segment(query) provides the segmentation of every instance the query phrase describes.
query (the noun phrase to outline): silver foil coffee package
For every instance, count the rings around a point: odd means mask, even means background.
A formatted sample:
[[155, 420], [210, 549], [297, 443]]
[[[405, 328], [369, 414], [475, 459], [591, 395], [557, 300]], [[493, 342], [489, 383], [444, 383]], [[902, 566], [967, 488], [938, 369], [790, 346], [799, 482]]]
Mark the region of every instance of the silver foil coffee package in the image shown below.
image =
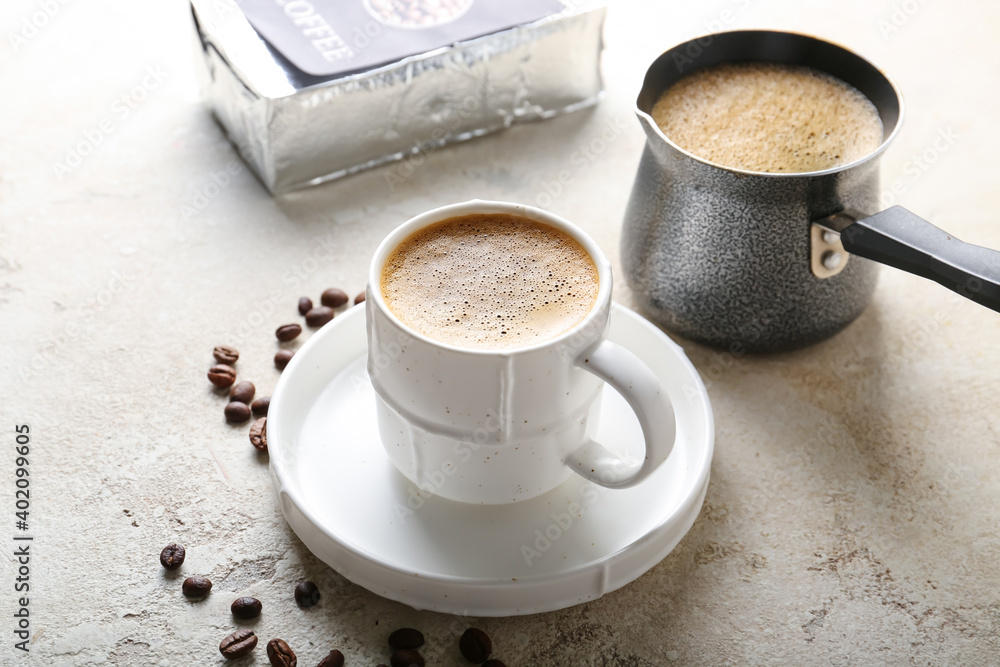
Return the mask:
[[200, 0], [190, 0], [197, 38], [199, 78], [204, 98], [238, 150], [269, 190], [275, 194], [326, 181], [509, 127], [513, 123], [547, 118], [595, 104], [603, 93], [599, 65], [605, 7], [564, 0]]

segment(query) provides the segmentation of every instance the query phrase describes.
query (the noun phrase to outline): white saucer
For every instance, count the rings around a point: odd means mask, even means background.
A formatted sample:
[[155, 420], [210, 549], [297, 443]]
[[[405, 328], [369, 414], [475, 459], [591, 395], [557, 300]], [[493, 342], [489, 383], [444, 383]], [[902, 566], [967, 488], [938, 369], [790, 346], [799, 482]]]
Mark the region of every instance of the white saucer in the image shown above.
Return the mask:
[[[286, 520], [309, 549], [343, 576], [377, 594], [422, 609], [472, 616], [505, 616], [552, 611], [591, 600], [631, 582], [662, 560], [689, 530], [703, 503], [714, 446], [714, 423], [704, 383], [682, 350], [654, 326], [627, 308], [614, 305], [609, 338], [631, 349], [653, 369], [665, 386], [677, 412], [678, 440], [668, 460], [646, 481], [628, 490], [606, 490], [575, 476], [558, 488], [534, 499], [509, 505], [480, 506], [453, 502], [420, 491], [392, 466], [380, 443], [375, 418], [375, 398], [364, 367], [367, 348], [364, 306], [355, 306], [316, 333], [296, 354], [284, 371], [271, 400], [267, 426], [271, 476]], [[642, 436], [637, 419], [617, 392], [606, 387], [597, 440], [622, 453], [642, 451]]]

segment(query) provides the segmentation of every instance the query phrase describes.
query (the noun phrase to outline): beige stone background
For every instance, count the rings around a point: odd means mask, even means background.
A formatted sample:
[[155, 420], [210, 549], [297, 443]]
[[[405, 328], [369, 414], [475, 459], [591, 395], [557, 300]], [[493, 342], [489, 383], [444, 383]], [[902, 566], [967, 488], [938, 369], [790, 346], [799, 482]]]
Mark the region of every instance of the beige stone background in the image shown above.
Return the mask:
[[[239, 372], [269, 394], [279, 377], [271, 363], [274, 326], [296, 319], [295, 300], [333, 286], [360, 292], [366, 265], [378, 241], [395, 225], [428, 208], [476, 197], [528, 202], [610, 123], [624, 129], [549, 207], [592, 233], [616, 264], [621, 220], [644, 139], [630, 109], [646, 66], [660, 51], [711, 27], [770, 27], [812, 32], [851, 47], [892, 73], [908, 101], [905, 128], [883, 161], [884, 184], [900, 183], [898, 201], [970, 242], [1000, 248], [1000, 94], [1000, 5], [984, 0], [737, 0], [611, 3], [603, 64], [608, 94], [597, 108], [440, 150], [394, 192], [387, 191], [383, 168], [276, 200], [244, 168], [195, 216], [181, 214], [237, 156], [198, 98], [186, 3], [109, 0], [6, 0], [0, 8], [0, 540], [0, 663], [51, 665], [219, 665], [218, 641], [233, 628], [227, 605], [240, 593], [264, 600], [258, 635], [285, 637], [308, 666], [337, 646], [354, 666], [386, 662], [385, 636], [394, 627], [411, 624], [425, 631], [434, 665], [462, 664], [454, 647], [462, 628], [474, 623], [489, 631], [507, 665], [1000, 665], [1000, 345], [1000, 316], [926, 281], [886, 268], [873, 303], [856, 323], [831, 340], [796, 353], [732, 359], [679, 340], [704, 377], [716, 412], [717, 446], [706, 504], [692, 530], [670, 555], [637, 581], [599, 600], [554, 613], [519, 618], [467, 619], [416, 611], [355, 587], [312, 556], [287, 527], [272, 495], [266, 468], [247, 443], [247, 426], [229, 427], [205, 378], [214, 344], [232, 343], [242, 351]], [[31, 654], [13, 649], [13, 428], [22, 422], [31, 426]], [[206, 574], [216, 583], [209, 600], [191, 605], [157, 563], [158, 550], [175, 539], [190, 548], [184, 572]], [[99, 145], [67, 174], [55, 173], [70, 151], [105, 120], [112, 126]], [[291, 601], [291, 588], [301, 577], [317, 581], [324, 594], [319, 606], [303, 612]], [[295, 287], [286, 279], [327, 238], [336, 249]], [[242, 338], [240, 326], [266, 310], [273, 291], [279, 308]], [[24, 42], [11, 39], [47, 7], [52, 15]], [[943, 152], [933, 147], [942, 131], [957, 137]], [[615, 298], [629, 305], [629, 289], [619, 280]], [[245, 664], [267, 664], [262, 645]]]

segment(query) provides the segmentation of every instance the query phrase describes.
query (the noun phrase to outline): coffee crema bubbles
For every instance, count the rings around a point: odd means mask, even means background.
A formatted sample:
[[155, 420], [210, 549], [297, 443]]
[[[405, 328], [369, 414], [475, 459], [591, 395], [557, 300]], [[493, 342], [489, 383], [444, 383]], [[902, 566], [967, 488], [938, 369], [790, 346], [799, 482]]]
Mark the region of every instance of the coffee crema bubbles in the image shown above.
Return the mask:
[[494, 349], [521, 347], [548, 340], [574, 327], [586, 317], [595, 304], [599, 288], [598, 271], [590, 255], [573, 237], [549, 225], [510, 214], [473, 214], [442, 220], [418, 231], [402, 241], [388, 256], [381, 273], [381, 292], [390, 310], [406, 325], [435, 340], [463, 348]]
[[682, 148], [701, 158], [726, 167], [767, 173], [798, 173], [823, 170], [851, 163], [870, 154], [878, 148], [883, 138], [883, 125], [877, 109], [861, 92], [836, 77], [812, 68], [774, 63], [751, 62], [716, 65], [695, 71], [676, 82], [663, 92], [651, 111], [651, 115], [664, 134]]

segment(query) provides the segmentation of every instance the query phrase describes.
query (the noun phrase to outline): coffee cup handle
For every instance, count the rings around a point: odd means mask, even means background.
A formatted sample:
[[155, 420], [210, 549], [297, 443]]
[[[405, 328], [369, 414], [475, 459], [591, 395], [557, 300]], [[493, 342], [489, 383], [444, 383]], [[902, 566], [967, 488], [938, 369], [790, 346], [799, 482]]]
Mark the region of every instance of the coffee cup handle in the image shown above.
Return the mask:
[[587, 349], [577, 357], [574, 364], [606, 381], [622, 395], [638, 417], [645, 440], [645, 457], [640, 467], [629, 466], [618, 456], [592, 439], [569, 454], [564, 463], [579, 475], [601, 486], [615, 489], [628, 488], [641, 482], [657, 469], [667, 458], [672, 450], [676, 435], [676, 421], [673, 407], [662, 385], [647, 365], [625, 348], [606, 339]]

